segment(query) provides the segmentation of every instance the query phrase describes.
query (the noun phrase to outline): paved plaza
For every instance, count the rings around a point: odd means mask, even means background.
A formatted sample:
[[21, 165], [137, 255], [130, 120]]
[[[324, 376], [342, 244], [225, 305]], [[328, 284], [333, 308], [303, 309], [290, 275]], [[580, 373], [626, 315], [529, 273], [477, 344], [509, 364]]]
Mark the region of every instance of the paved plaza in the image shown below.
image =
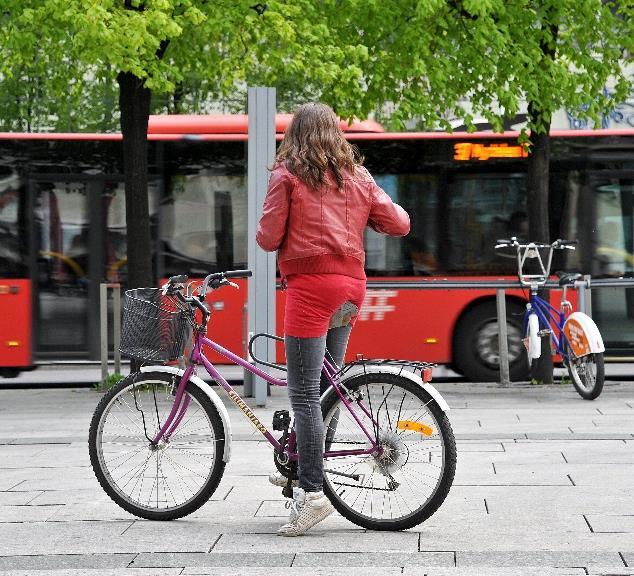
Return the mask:
[[[404, 532], [384, 533], [365, 531], [335, 514], [301, 538], [279, 538], [274, 533], [287, 516], [280, 490], [268, 484], [266, 477], [272, 468], [271, 452], [243, 416], [229, 405], [234, 431], [233, 455], [222, 481], [211, 501], [192, 516], [172, 522], [152, 522], [134, 518], [112, 503], [99, 486], [89, 465], [87, 446], [88, 422], [101, 394], [87, 388], [0, 389], [0, 575], [207, 575], [394, 575], [465, 576], [634, 575], [634, 383], [607, 382], [603, 395], [594, 402], [582, 401], [570, 385], [541, 386], [515, 385], [503, 390], [492, 384], [445, 383], [436, 385], [452, 407], [450, 417], [458, 442], [458, 464], [454, 485], [442, 508], [421, 526]], [[284, 390], [274, 390], [267, 407], [257, 412], [268, 425], [274, 410], [287, 406]]]

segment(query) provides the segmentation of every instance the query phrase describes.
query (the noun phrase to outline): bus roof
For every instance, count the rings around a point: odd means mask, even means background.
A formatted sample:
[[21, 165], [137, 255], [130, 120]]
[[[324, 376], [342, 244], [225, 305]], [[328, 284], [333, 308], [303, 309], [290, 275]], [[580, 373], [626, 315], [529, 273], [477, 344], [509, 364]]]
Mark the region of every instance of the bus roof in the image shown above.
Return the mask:
[[[242, 114], [229, 115], [225, 114], [212, 115], [150, 115], [148, 130], [148, 139], [169, 141], [184, 140], [227, 141], [245, 141], [248, 137], [248, 115]], [[360, 121], [356, 120], [349, 124], [342, 120], [341, 127], [349, 140], [404, 140], [427, 139], [496, 139], [500, 138], [515, 139], [521, 134], [517, 131], [498, 133], [487, 131], [468, 133], [463, 131], [450, 133], [444, 132], [407, 132], [387, 133], [380, 124], [372, 120]], [[34, 132], [30, 133], [8, 132], [0, 132], [0, 140], [87, 140], [116, 141], [122, 138], [121, 133], [79, 133]], [[552, 137], [566, 137], [634, 135], [634, 129], [572, 130], [556, 130], [550, 132]], [[280, 141], [292, 118], [292, 114], [276, 114], [276, 140]]]
[[[233, 115], [151, 115], [149, 121], [148, 134], [248, 134], [248, 114], [235, 114]], [[363, 121], [355, 120], [350, 124], [342, 120], [341, 125], [343, 132], [384, 132], [383, 127], [375, 121], [369, 120]], [[275, 118], [276, 134], [283, 134], [288, 127], [292, 118], [292, 114], [277, 114]]]

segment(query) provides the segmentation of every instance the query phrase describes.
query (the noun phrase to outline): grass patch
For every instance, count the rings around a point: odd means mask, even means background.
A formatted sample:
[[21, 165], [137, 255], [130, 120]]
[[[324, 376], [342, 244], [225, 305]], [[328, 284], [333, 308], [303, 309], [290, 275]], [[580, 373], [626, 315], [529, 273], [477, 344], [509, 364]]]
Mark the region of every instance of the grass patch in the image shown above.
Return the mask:
[[108, 391], [123, 379], [125, 377], [121, 374], [117, 373], [113, 373], [108, 376], [105, 381], [98, 382], [93, 385], [93, 388], [98, 391]]

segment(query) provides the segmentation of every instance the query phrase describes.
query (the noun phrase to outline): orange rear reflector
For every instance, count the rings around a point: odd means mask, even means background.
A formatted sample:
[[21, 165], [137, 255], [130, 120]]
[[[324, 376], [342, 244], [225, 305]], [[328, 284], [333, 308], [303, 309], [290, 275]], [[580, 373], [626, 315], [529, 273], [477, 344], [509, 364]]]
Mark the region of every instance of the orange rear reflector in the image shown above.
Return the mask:
[[425, 424], [417, 422], [411, 421], [397, 421], [397, 428], [401, 430], [410, 430], [421, 433], [426, 436], [431, 436], [433, 433], [433, 429]]
[[432, 379], [432, 368], [424, 368], [422, 371], [422, 380], [425, 382], [430, 382]]

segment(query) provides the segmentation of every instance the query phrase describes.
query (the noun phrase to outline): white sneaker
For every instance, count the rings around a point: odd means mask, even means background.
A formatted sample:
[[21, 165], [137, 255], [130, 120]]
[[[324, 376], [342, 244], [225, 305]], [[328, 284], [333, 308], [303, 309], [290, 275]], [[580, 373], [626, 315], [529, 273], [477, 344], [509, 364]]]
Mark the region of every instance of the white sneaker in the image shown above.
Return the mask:
[[[270, 483], [274, 485], [282, 488], [286, 487], [287, 483], [287, 478], [278, 471], [270, 474], [268, 478]], [[292, 483], [292, 487], [297, 487], [298, 481], [293, 479]]]
[[293, 488], [293, 500], [291, 504], [291, 508], [290, 521], [278, 529], [277, 534], [281, 536], [287, 536], [291, 537], [303, 534], [310, 528], [323, 520], [333, 512], [334, 508], [323, 492], [312, 492], [306, 493], [302, 488]]

